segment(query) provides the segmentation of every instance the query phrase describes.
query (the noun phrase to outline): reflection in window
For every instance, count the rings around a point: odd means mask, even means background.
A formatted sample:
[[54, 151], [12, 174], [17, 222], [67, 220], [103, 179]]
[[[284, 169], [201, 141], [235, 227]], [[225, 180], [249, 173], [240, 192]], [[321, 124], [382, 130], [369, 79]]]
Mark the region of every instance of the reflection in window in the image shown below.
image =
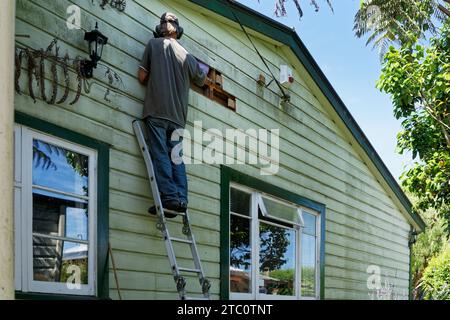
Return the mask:
[[75, 277], [75, 280], [79, 280], [79, 284], [88, 284], [88, 245], [82, 244], [44, 237], [33, 236], [33, 278], [35, 281], [56, 282], [66, 283], [69, 277]]
[[314, 297], [316, 294], [316, 218], [314, 215], [303, 212], [303, 217], [305, 222], [305, 226], [303, 230], [301, 242], [301, 250], [302, 268], [301, 272], [302, 276], [301, 285], [302, 296], [310, 297]]
[[55, 282], [65, 282], [71, 277], [77, 283], [88, 284], [88, 252], [89, 238], [88, 229], [89, 214], [88, 210], [89, 204], [88, 192], [89, 178], [89, 157], [34, 138], [33, 143], [33, 165], [32, 170], [33, 186], [32, 190], [33, 198], [33, 214], [32, 219], [33, 241], [33, 277], [34, 281]]
[[303, 216], [304, 224], [303, 233], [308, 234], [314, 236], [316, 235], [316, 216], [315, 216], [304, 211], [303, 212]]
[[38, 190], [33, 190], [33, 232], [43, 235], [64, 237], [81, 240], [88, 240], [88, 214], [87, 201], [71, 199], [67, 197], [49, 193]]
[[231, 188], [230, 193], [230, 208], [231, 212], [240, 214], [248, 216], [250, 216], [250, 212], [251, 194], [242, 191], [234, 188]]
[[33, 185], [36, 185], [68, 193], [79, 195], [88, 196], [88, 157], [42, 141], [35, 139], [33, 141]]
[[268, 299], [289, 299], [307, 297], [317, 298], [318, 289], [316, 281], [318, 275], [317, 262], [317, 224], [320, 218], [307, 209], [278, 198], [242, 187], [232, 186], [230, 192], [230, 297], [240, 299], [257, 298]]
[[279, 221], [292, 223], [296, 225], [302, 226], [303, 224], [298, 208], [281, 203], [277, 201], [272, 200], [262, 196], [263, 201], [264, 209], [262, 213], [266, 216], [275, 219]]
[[295, 259], [296, 245], [295, 237], [296, 231], [260, 222], [260, 263], [259, 292], [263, 294], [291, 296], [295, 295], [295, 290], [294, 286], [295, 278]]
[[251, 293], [251, 246], [250, 219], [239, 217], [240, 216], [231, 215], [230, 220], [230, 232], [231, 236], [230, 249], [230, 288], [232, 292], [245, 293]]

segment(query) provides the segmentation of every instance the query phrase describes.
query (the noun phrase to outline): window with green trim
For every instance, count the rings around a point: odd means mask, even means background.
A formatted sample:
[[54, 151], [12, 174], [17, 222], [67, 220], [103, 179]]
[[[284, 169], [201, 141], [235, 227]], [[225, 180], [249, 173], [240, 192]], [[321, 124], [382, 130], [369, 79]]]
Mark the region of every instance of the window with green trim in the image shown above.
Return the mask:
[[245, 186], [233, 183], [230, 187], [230, 232], [229, 287], [231, 299], [312, 299], [319, 298], [320, 237], [320, 213], [315, 211]]
[[84, 146], [37, 131], [18, 124], [15, 128], [14, 208], [15, 212], [15, 285], [17, 291], [24, 292], [92, 296], [98, 295], [98, 284], [97, 219], [97, 193], [98, 151]]

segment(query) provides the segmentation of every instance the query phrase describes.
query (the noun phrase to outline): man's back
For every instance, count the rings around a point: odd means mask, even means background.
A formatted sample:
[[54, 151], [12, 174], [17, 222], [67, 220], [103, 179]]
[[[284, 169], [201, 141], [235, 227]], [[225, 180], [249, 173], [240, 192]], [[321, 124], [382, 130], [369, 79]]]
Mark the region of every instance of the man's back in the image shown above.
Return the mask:
[[141, 65], [150, 74], [147, 86], [143, 118], [150, 116], [154, 118], [167, 119], [183, 127], [186, 123], [188, 101], [190, 82], [192, 80], [200, 85], [204, 82], [205, 76], [200, 68], [196, 59], [185, 50], [175, 39], [169, 38], [156, 38], [150, 40], [146, 48]]

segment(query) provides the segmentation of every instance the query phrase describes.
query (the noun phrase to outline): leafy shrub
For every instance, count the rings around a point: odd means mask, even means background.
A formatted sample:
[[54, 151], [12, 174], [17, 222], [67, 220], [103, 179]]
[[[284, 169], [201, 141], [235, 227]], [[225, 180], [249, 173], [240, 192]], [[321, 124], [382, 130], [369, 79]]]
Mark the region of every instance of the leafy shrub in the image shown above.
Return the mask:
[[448, 248], [438, 256], [430, 260], [428, 267], [424, 271], [422, 281], [420, 285], [424, 295], [423, 298], [427, 300], [450, 300], [450, 248]]
[[[424, 232], [418, 235], [417, 241], [413, 246], [411, 260], [412, 258], [411, 274], [412, 272], [413, 296], [414, 299], [421, 299], [422, 295], [420, 284], [425, 268], [427, 267], [430, 260], [445, 251], [446, 245], [450, 240], [447, 227], [448, 223], [436, 210], [431, 209], [424, 212], [420, 213], [427, 226]], [[417, 202], [416, 198], [412, 197], [413, 203]]]

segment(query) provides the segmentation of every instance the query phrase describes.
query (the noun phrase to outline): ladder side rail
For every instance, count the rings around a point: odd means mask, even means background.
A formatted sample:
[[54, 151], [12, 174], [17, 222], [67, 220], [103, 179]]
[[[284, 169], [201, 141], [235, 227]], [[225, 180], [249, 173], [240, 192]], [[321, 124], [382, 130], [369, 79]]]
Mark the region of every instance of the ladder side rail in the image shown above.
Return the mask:
[[[181, 274], [180, 269], [177, 263], [175, 253], [169, 231], [166, 224], [166, 220], [155, 175], [154, 168], [144, 133], [146, 129], [142, 121], [136, 119], [133, 123], [133, 128], [135, 132], [141, 152], [143, 156], [146, 166], [154, 202], [156, 207], [157, 215], [159, 219], [160, 231], [163, 233], [165, 245], [174, 278], [177, 283], [177, 288], [179, 295], [182, 300], [186, 299], [186, 295], [184, 287], [185, 283], [185, 279]], [[209, 286], [206, 292], [203, 288], [205, 281], [209, 284], [209, 283], [205, 276], [200, 259], [195, 238], [193, 234], [187, 210], [184, 217], [184, 223], [188, 230], [186, 234], [187, 237], [190, 242], [190, 247], [194, 263], [196, 269], [201, 270], [198, 274], [199, 281], [205, 298], [210, 299], [209, 292]], [[179, 282], [184, 284], [180, 290], [178, 287]]]
[[[190, 222], [189, 215], [188, 211], [186, 211], [186, 223], [189, 227], [189, 231], [187, 235], [187, 237], [191, 242], [190, 248], [193, 257], [194, 263], [196, 269], [200, 270], [200, 272], [198, 275], [199, 281], [201, 286], [205, 285], [204, 284], [204, 281], [207, 281], [204, 272], [198, 251], [197, 243], [194, 235], [193, 234]], [[205, 297], [209, 297], [209, 290], [207, 290], [207, 291], [203, 293]]]
[[177, 264], [175, 260], [175, 256], [172, 244], [170, 239], [170, 235], [169, 231], [166, 226], [166, 220], [164, 215], [164, 211], [161, 199], [159, 195], [159, 191], [154, 172], [154, 169], [152, 161], [145, 138], [143, 130], [145, 130], [141, 121], [135, 120], [133, 123], [134, 130], [136, 134], [139, 146], [143, 156], [147, 169], [154, 202], [157, 210], [157, 214], [160, 220], [163, 225], [163, 234], [167, 251], [169, 255], [169, 258], [174, 276], [179, 276], [179, 272]]
[[133, 123], [133, 127], [137, 138], [140, 149], [144, 159], [148, 174], [150, 182], [151, 192], [152, 190], [153, 199], [157, 208], [159, 207], [162, 208], [162, 203], [159, 194], [159, 190], [158, 186], [156, 182], [156, 178], [154, 173], [154, 169], [152, 161], [143, 131], [142, 122], [136, 119]]

